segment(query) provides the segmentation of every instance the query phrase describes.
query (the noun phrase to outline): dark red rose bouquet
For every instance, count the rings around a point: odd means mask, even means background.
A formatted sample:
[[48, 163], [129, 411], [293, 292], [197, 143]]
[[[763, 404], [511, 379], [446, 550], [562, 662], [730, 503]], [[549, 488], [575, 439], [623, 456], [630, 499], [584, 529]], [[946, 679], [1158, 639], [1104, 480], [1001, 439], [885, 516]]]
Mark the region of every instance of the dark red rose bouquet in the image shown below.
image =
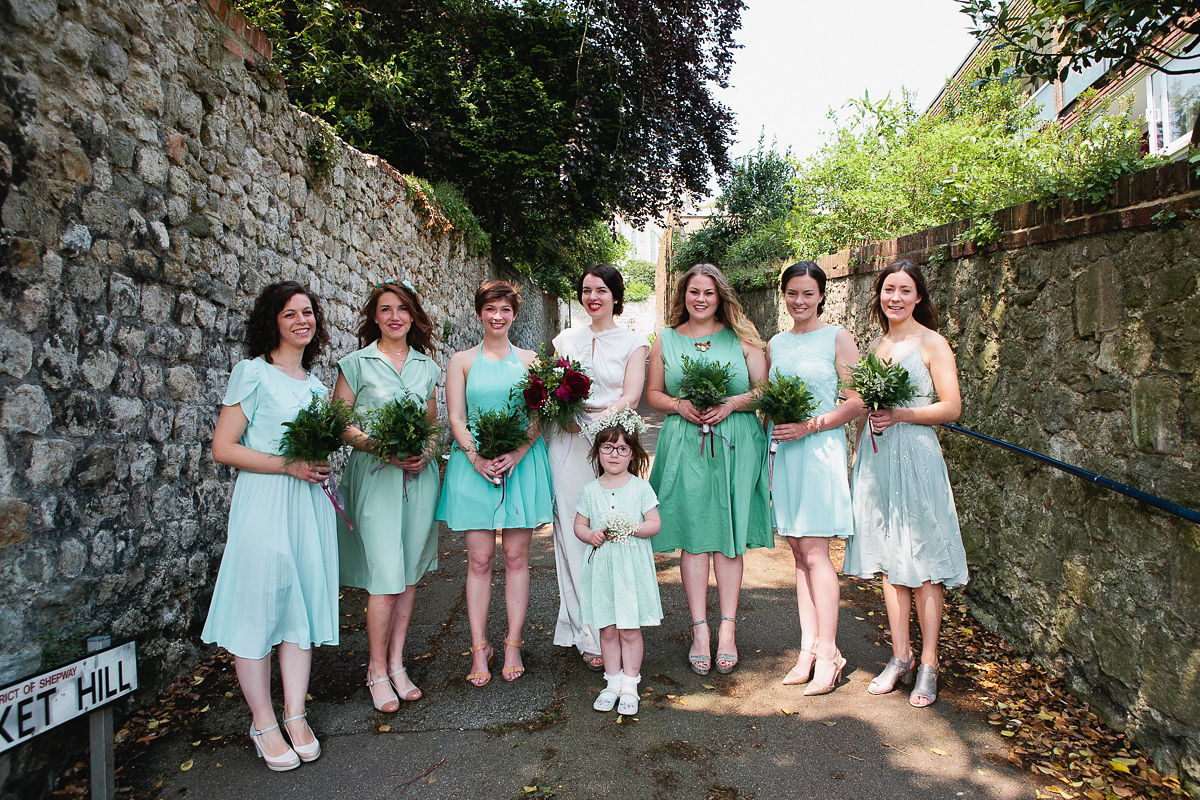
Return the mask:
[[591, 388], [591, 380], [579, 362], [543, 351], [524, 376], [514, 387], [513, 396], [519, 395], [530, 417], [540, 423], [543, 428], [554, 426], [569, 433], [578, 426], [578, 421]]

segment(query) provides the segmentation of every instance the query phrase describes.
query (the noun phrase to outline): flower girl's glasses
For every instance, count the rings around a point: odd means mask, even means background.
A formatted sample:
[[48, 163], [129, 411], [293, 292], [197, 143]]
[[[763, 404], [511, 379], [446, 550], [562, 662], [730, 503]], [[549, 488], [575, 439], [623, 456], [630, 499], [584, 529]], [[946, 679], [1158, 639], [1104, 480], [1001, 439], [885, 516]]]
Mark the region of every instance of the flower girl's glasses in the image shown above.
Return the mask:
[[626, 445], [615, 445], [606, 443], [601, 445], [599, 449], [600, 453], [606, 455], [610, 455], [615, 452], [621, 456], [626, 456], [630, 455], [632, 451], [630, 446]]

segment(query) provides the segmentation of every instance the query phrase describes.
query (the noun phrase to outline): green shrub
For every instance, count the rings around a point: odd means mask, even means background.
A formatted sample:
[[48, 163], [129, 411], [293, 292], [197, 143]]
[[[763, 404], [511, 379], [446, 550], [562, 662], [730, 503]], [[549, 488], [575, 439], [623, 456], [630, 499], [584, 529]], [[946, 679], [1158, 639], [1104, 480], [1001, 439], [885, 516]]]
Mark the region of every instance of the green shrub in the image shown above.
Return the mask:
[[625, 292], [624, 299], [628, 302], [638, 302], [648, 299], [653, 293], [653, 289], [651, 285], [639, 280], [635, 280], [627, 283], [625, 287]]

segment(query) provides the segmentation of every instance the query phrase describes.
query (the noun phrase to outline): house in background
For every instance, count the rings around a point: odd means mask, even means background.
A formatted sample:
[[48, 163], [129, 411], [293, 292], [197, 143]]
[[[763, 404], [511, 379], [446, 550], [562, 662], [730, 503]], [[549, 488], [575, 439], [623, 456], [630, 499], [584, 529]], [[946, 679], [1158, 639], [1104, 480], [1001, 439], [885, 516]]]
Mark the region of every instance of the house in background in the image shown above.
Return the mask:
[[[1088, 88], [1096, 90], [1096, 103], [1108, 103], [1112, 112], [1117, 113], [1123, 99], [1128, 101], [1131, 115], [1145, 118], [1146, 152], [1171, 157], [1181, 157], [1186, 152], [1200, 105], [1200, 74], [1172, 75], [1148, 66], [1135, 65], [1122, 73], [1113, 72], [1110, 61], [1102, 61], [1085, 68], [1071, 70], [1065, 80], [1031, 83], [1025, 87], [1031, 101], [1040, 107], [1040, 119], [1059, 122], [1063, 127], [1071, 127], [1080, 117], [1077, 99]], [[937, 113], [967, 77], [991, 55], [992, 42], [982, 41], [967, 56], [943, 89], [930, 105], [925, 113]], [[1162, 49], [1175, 55], [1160, 60], [1160, 67], [1172, 68], [1178, 55], [1190, 53], [1200, 45], [1200, 38], [1180, 31], [1165, 38], [1159, 43]], [[1014, 13], [1019, 14], [1031, 6], [1027, 1], [1016, 5]]]

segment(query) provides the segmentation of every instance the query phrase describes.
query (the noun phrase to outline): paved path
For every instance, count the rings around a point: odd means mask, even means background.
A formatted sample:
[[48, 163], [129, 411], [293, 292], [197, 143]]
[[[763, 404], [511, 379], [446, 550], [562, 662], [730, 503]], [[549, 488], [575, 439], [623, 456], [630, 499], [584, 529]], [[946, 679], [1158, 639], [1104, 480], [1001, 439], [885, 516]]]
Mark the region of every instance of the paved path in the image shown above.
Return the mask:
[[[481, 690], [466, 684], [468, 635], [464, 598], [465, 548], [462, 535], [442, 530], [440, 568], [421, 583], [408, 648], [410, 673], [426, 696], [391, 715], [374, 712], [362, 681], [367, 656], [363, 617], [365, 594], [348, 590], [342, 600], [344, 627], [341, 646], [316, 650], [309, 716], [325, 747], [321, 759], [289, 773], [270, 774], [245, 736], [248, 715], [228, 672], [211, 680], [228, 688], [190, 728], [163, 737], [133, 765], [127, 780], [137, 798], [640, 798], [992, 798], [1034, 797], [1031, 780], [1004, 761], [1005, 743], [965, 699], [947, 692], [933, 709], [913, 710], [902, 691], [883, 697], [868, 696], [865, 686], [889, 656], [881, 642], [882, 602], [865, 584], [844, 578], [841, 648], [849, 663], [843, 684], [831, 695], [809, 698], [779, 682], [795, 659], [798, 641], [792, 560], [787, 544], [748, 553], [739, 622], [740, 665], [731, 676], [696, 677], [686, 666], [689, 622], [675, 557], [657, 557], [665, 616], [662, 626], [646, 629], [642, 711], [633, 719], [593, 712], [591, 705], [603, 682], [573, 655], [550, 641], [558, 603], [549, 526], [535, 532], [525, 658], [528, 674], [510, 685], [496, 677]], [[498, 558], [489, 633], [494, 645], [503, 639], [503, 569]]]

